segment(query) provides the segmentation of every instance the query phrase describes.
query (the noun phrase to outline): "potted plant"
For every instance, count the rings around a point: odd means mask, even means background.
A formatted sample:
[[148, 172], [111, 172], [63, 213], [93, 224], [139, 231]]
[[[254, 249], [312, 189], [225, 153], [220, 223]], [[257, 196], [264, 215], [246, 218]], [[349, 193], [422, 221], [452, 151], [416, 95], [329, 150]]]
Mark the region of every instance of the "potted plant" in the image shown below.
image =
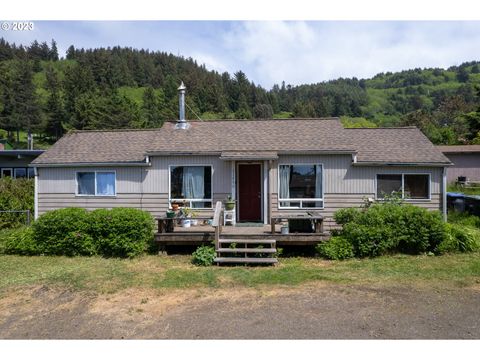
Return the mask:
[[234, 201], [230, 195], [229, 195], [226, 200], [225, 203], [225, 210], [229, 211], [234, 210], [235, 206], [235, 199]]
[[180, 207], [180, 216], [183, 220], [182, 221], [182, 227], [189, 227], [192, 225], [197, 225], [197, 220], [191, 219], [190, 220], [191, 217], [196, 215], [189, 207], [185, 206], [184, 205], [181, 209]]

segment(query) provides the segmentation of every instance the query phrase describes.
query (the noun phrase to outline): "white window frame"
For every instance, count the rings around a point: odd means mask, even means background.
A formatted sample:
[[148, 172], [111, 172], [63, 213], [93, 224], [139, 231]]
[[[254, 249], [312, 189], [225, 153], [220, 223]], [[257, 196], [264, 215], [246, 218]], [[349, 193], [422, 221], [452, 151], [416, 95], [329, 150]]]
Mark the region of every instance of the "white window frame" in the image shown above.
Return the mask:
[[[410, 202], [420, 202], [431, 201], [431, 193], [432, 189], [431, 182], [431, 173], [412, 173], [406, 172], [408, 173], [377, 173], [375, 177], [375, 199], [381, 201], [386, 199], [377, 197], [378, 191], [378, 175], [394, 175], [401, 176], [401, 180], [402, 184], [401, 186], [402, 200]], [[404, 177], [411, 175], [419, 175], [428, 176], [428, 198], [415, 199], [409, 198], [405, 198], [405, 184]]]
[[[323, 163], [279, 163], [277, 169], [277, 184], [278, 206], [279, 209], [296, 210], [323, 210], [325, 207], [324, 194], [325, 190], [324, 186], [325, 182], [324, 166]], [[322, 172], [322, 198], [297, 198], [281, 199], [279, 193], [280, 195], [280, 166], [286, 166], [284, 165], [293, 166], [321, 166]], [[303, 202], [319, 202], [320, 200], [322, 203], [322, 207], [303, 207]], [[285, 201], [292, 202], [299, 202], [301, 206], [281, 206], [281, 202]]]
[[22, 169], [25, 170], [25, 177], [23, 178], [27, 179], [29, 178], [28, 175], [28, 169], [23, 167], [15, 167], [17, 168], [13, 168], [13, 175], [12, 177], [16, 179], [17, 177], [17, 171], [18, 169]]
[[10, 170], [11, 174], [10, 178], [11, 176], [12, 180], [14, 177], [14, 173], [13, 168], [9, 167], [3, 167], [5, 168], [1, 168], [1, 173], [0, 171], [1, 177], [2, 179], [4, 176], [4, 170]]
[[[214, 181], [213, 183], [214, 175], [214, 166], [211, 164], [170, 164], [168, 167], [168, 208], [172, 210], [172, 202], [180, 203], [184, 203], [190, 208], [194, 210], [209, 210], [213, 209], [213, 195]], [[211, 198], [207, 199], [179, 199], [171, 197], [171, 176], [173, 167], [211, 167]], [[192, 206], [192, 202], [211, 202], [211, 207], [193, 208]]]
[[[117, 174], [116, 170], [103, 170], [99, 171], [93, 170], [95, 171], [84, 170], [86, 171], [76, 171], [75, 174], [75, 184], [76, 188], [75, 190], [76, 196], [83, 197], [116, 197], [117, 195]], [[114, 173], [115, 179], [114, 190], [114, 195], [97, 194], [97, 173]], [[95, 182], [94, 188], [95, 194], [79, 194], [78, 191], [78, 174], [81, 173], [94, 173], [94, 184]]]

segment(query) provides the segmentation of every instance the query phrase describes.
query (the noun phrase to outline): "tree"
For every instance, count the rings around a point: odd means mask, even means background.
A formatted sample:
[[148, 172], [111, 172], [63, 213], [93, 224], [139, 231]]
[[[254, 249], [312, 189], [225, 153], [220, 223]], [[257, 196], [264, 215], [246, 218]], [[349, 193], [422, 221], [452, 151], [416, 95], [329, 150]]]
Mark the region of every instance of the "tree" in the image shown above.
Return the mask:
[[33, 78], [32, 64], [28, 61], [17, 61], [14, 68], [14, 76], [11, 82], [11, 91], [9, 95], [7, 107], [11, 112], [9, 115], [10, 119], [9, 123], [13, 125], [17, 133], [17, 143], [20, 142], [19, 134], [20, 130], [26, 130], [30, 133], [34, 130], [38, 130], [41, 120], [40, 108], [37, 99]]
[[468, 81], [469, 79], [469, 74], [465, 67], [459, 67], [458, 71], [457, 72], [456, 77], [458, 81], [464, 83]]
[[67, 50], [66, 55], [66, 59], [69, 60], [73, 60], [75, 59], [75, 55], [76, 51], [74, 46], [72, 44]]
[[150, 128], [161, 127], [163, 123], [163, 120], [160, 115], [159, 100], [156, 95], [154, 89], [151, 87], [147, 87], [144, 91], [143, 96], [142, 115], [144, 124], [143, 127]]
[[256, 119], [272, 119], [273, 117], [273, 110], [271, 105], [267, 104], [256, 104], [253, 110], [253, 117]]
[[57, 44], [55, 40], [53, 39], [52, 38], [51, 45], [48, 58], [53, 61], [58, 61], [59, 59], [58, 51], [57, 46]]
[[46, 122], [44, 128], [45, 133], [52, 136], [57, 140], [64, 134], [64, 124], [66, 121], [66, 115], [60, 90], [60, 83], [56, 72], [50, 65], [46, 69], [46, 90], [50, 93], [45, 108], [45, 112], [47, 116]]

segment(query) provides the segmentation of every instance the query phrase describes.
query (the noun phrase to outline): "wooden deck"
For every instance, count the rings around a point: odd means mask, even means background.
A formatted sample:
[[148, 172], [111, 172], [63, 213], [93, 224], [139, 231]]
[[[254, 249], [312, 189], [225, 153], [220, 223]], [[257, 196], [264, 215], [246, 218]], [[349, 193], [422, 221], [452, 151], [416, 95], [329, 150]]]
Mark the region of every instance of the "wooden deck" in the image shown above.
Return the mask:
[[[241, 226], [243, 225], [231, 226], [227, 225], [222, 227], [221, 236], [231, 239], [275, 239], [277, 246], [300, 245], [314, 245], [319, 243], [328, 239], [330, 235], [327, 233], [299, 233], [281, 234], [280, 225], [275, 225], [275, 233], [272, 234], [270, 225], [252, 226]], [[155, 234], [155, 241], [164, 246], [169, 245], [198, 245], [211, 243], [214, 239], [214, 227], [206, 225], [200, 225], [187, 228], [179, 227], [175, 226], [173, 232], [164, 232]]]

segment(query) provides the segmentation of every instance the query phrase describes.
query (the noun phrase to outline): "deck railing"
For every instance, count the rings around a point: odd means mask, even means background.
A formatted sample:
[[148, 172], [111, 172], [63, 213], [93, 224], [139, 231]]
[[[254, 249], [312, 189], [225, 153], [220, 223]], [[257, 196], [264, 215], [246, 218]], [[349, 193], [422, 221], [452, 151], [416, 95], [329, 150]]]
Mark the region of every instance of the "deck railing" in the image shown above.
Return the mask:
[[219, 240], [222, 228], [222, 220], [221, 222], [222, 216], [222, 203], [221, 201], [217, 201], [215, 208], [214, 217], [213, 216], [212, 226], [214, 227], [215, 231], [215, 240], [214, 238], [215, 246], [216, 251], [219, 247]]

